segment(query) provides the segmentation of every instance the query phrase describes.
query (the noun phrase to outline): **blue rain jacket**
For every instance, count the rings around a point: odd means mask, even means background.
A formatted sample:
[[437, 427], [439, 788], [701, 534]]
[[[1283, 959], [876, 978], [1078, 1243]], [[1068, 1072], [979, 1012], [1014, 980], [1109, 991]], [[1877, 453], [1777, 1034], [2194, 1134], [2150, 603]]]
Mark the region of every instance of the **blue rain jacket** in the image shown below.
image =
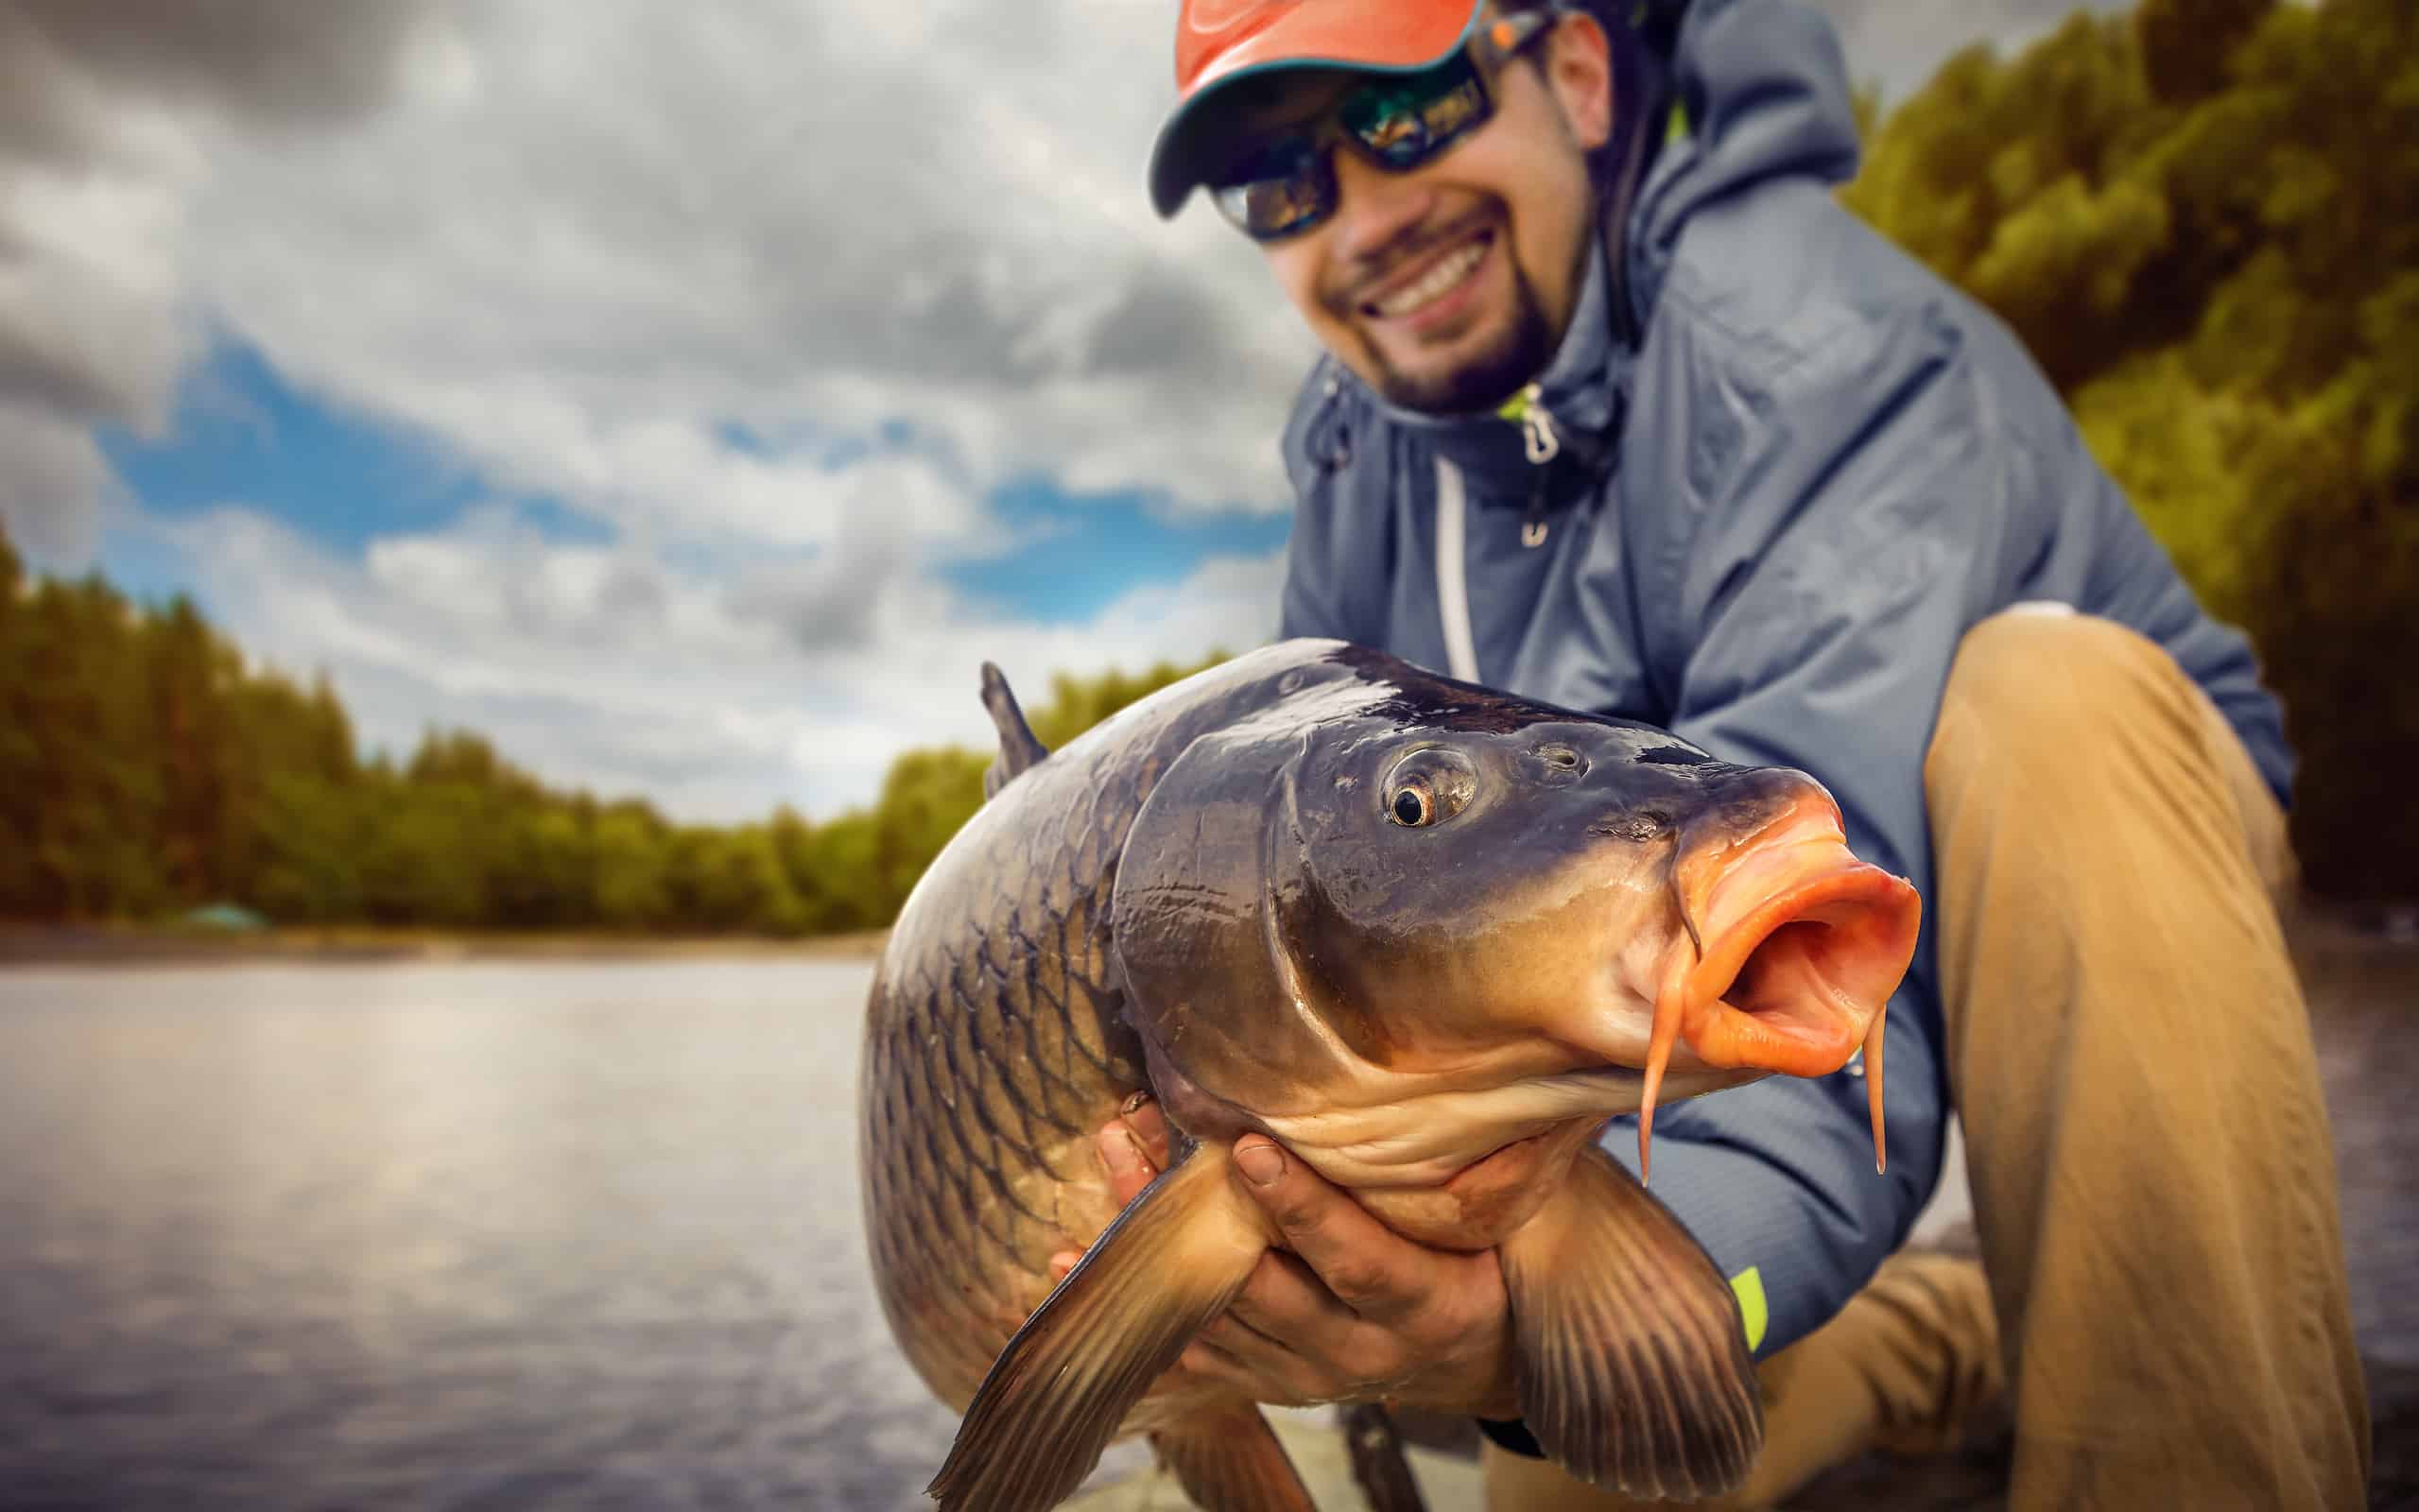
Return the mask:
[[[2055, 601], [2126, 624], [2165, 646], [2219, 704], [2281, 800], [2292, 761], [2244, 637], [2209, 620], [2082, 441], [2057, 396], [2004, 325], [1839, 207], [1828, 185], [1854, 174], [1857, 144], [1837, 39], [1818, 13], [1775, 0], [1695, 0], [1667, 60], [1685, 119], [1636, 188], [1621, 246], [1634, 343], [1617, 334], [1602, 259], [1524, 419], [1424, 417], [1391, 408], [1330, 358], [1317, 365], [1296, 404], [1283, 448], [1297, 499], [1281, 632], [1345, 638], [1520, 696], [1662, 724], [1725, 760], [1807, 769], [1840, 799], [1856, 851], [1916, 883], [1927, 925], [1888, 1027], [1889, 1174], [1875, 1175], [1860, 1065], [1821, 1081], [1776, 1078], [1658, 1111], [1651, 1186], [1734, 1280], [1758, 1355], [1785, 1347], [1831, 1317], [1901, 1242], [1939, 1178], [1948, 1102], [1931, 922], [1937, 916], [1921, 770], [1952, 654], [1968, 627], [2019, 601]], [[1604, 1143], [1634, 1171], [1634, 1121], [1620, 1120]]]

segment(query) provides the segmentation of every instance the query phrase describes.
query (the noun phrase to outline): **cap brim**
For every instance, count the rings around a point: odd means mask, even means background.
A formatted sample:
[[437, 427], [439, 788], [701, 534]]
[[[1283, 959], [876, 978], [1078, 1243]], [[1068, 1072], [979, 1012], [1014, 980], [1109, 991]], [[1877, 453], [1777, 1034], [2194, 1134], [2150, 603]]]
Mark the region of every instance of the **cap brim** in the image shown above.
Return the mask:
[[1238, 79], [1295, 69], [1347, 69], [1378, 73], [1411, 73], [1436, 65], [1461, 45], [1477, 23], [1483, 0], [1388, 0], [1382, 24], [1373, 24], [1367, 6], [1303, 4], [1287, 9], [1272, 25], [1228, 48], [1200, 76], [1161, 129], [1150, 159], [1149, 177], [1153, 204], [1162, 218], [1173, 217], [1195, 186], [1224, 164], [1214, 135], [1202, 129], [1216, 118], [1202, 107]]

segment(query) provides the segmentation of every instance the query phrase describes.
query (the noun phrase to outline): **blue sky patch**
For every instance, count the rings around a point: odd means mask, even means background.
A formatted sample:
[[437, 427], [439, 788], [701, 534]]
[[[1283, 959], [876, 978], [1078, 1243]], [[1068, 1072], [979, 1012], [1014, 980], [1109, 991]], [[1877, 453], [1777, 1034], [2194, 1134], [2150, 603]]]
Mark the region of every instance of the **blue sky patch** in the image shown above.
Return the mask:
[[[112, 426], [95, 437], [140, 515], [104, 529], [100, 566], [112, 579], [139, 597], [164, 601], [198, 576], [166, 540], [140, 521], [171, 523], [226, 506], [258, 510], [335, 557], [357, 562], [375, 539], [441, 532], [473, 509], [509, 508], [513, 521], [555, 544], [607, 545], [618, 538], [613, 526], [549, 495], [499, 498], [480, 473], [408, 430], [314, 397], [288, 381], [253, 347], [225, 339], [181, 387], [173, 424], [155, 440]], [[995, 489], [988, 499], [994, 534], [933, 569], [942, 582], [992, 612], [1040, 625], [1084, 623], [1134, 588], [1178, 584], [1215, 557], [1262, 557], [1284, 544], [1290, 517], [1245, 510], [1171, 511], [1148, 490], [1071, 494], [1040, 474]], [[839, 468], [879, 450], [916, 450], [937, 442], [908, 419], [897, 419], [867, 438], [838, 438], [810, 425], [768, 431], [734, 420], [715, 428], [720, 443], [761, 459], [809, 454], [822, 466]], [[730, 542], [660, 548], [668, 566], [688, 576], [728, 579], [769, 566], [766, 547]]]
[[[323, 403], [288, 384], [255, 349], [225, 340], [183, 385], [168, 434], [150, 440], [117, 426], [99, 429], [95, 438], [118, 478], [149, 516], [173, 520], [228, 505], [257, 509], [335, 554], [355, 559], [374, 538], [439, 531], [492, 496], [481, 477], [405, 430]], [[614, 539], [611, 527], [548, 496], [513, 500], [515, 517], [552, 542], [603, 544]], [[103, 570], [137, 575], [147, 564], [130, 559], [124, 532], [113, 532], [104, 541]]]
[[962, 558], [940, 568], [940, 578], [960, 593], [1020, 620], [1047, 624], [1083, 623], [1133, 588], [1179, 583], [1213, 557], [1264, 556], [1283, 546], [1291, 516], [1240, 510], [1176, 513], [1165, 510], [1147, 492], [1133, 491], [1076, 495], [1062, 491], [1045, 480], [1034, 477], [1001, 488], [988, 501], [1003, 533], [1014, 542], [1005, 553]]

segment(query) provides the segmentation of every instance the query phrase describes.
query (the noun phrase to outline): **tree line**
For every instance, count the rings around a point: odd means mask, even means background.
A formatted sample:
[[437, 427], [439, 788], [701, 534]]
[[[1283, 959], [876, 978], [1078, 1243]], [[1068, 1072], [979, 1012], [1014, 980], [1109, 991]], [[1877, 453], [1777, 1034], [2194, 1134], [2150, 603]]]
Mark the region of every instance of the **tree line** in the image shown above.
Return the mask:
[[[278, 923], [797, 936], [875, 928], [888, 923], [928, 862], [978, 805], [988, 752], [952, 747], [910, 750], [892, 763], [875, 801], [818, 824], [785, 807], [760, 822], [725, 827], [675, 823], [648, 803], [555, 788], [510, 763], [476, 732], [431, 730], [406, 760], [362, 755], [344, 706], [323, 676], [305, 687], [274, 670], [255, 668], [181, 596], [162, 607], [134, 604], [100, 577], [30, 579], [6, 535], [0, 535], [0, 918], [45, 920], [156, 919], [221, 901], [244, 904]], [[1060, 676], [1031, 723], [1053, 747], [1142, 696], [1219, 659], [1085, 679]]]

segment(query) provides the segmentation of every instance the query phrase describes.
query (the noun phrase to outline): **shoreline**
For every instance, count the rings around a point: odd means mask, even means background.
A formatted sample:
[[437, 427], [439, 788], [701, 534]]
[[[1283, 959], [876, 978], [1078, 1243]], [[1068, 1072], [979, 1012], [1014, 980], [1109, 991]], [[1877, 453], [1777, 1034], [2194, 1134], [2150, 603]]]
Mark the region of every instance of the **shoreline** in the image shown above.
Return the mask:
[[[727, 957], [870, 962], [878, 958], [890, 936], [887, 928], [809, 936], [608, 934], [603, 932], [471, 931], [359, 925], [316, 927], [274, 926], [255, 931], [220, 931], [186, 925], [108, 922], [63, 924], [0, 920], [0, 971], [18, 967], [249, 964], [270, 962], [422, 963], [462, 960], [586, 961]], [[2289, 944], [2304, 971], [2371, 956], [2398, 957], [2419, 949], [2419, 904], [2344, 903], [2304, 896], [2282, 913]]]
[[71, 924], [0, 923], [0, 971], [15, 967], [251, 964], [267, 962], [421, 963], [457, 961], [584, 961], [739, 957], [772, 959], [873, 961], [888, 938], [887, 929], [792, 938], [752, 936], [656, 936], [588, 933], [469, 932], [357, 926], [318, 928], [274, 927], [254, 932], [219, 932], [183, 927], [114, 923]]

